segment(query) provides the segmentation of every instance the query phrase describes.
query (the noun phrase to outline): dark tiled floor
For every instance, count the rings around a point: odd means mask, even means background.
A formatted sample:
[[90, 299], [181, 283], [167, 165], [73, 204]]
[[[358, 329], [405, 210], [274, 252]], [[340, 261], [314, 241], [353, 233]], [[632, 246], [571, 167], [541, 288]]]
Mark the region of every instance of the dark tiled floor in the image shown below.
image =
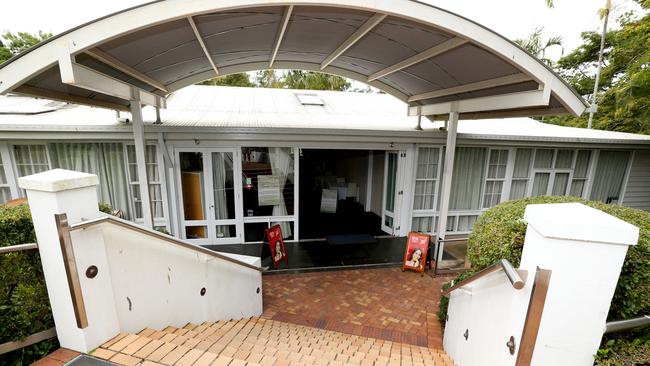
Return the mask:
[[413, 272], [403, 272], [398, 268], [371, 269], [319, 272], [315, 273], [283, 274], [263, 277], [264, 297], [264, 317], [275, 320], [293, 323], [358, 335], [435, 348], [442, 348], [442, 334], [437, 315], [441, 284], [450, 281], [450, 277], [434, 277]]
[[[284, 270], [310, 270], [317, 268], [356, 266], [394, 266], [402, 263], [406, 241], [406, 237], [377, 237], [377, 243], [369, 244], [331, 245], [324, 241], [310, 241], [285, 243], [287, 254], [289, 259], [288, 263], [281, 263], [279, 269]], [[261, 250], [261, 244], [233, 244], [229, 245], [208, 245], [207, 248], [217, 251], [254, 256], [260, 256]], [[459, 254], [450, 250], [445, 250], [443, 259], [447, 260], [462, 259], [454, 256]], [[270, 257], [262, 260], [262, 266], [268, 266], [272, 269]]]

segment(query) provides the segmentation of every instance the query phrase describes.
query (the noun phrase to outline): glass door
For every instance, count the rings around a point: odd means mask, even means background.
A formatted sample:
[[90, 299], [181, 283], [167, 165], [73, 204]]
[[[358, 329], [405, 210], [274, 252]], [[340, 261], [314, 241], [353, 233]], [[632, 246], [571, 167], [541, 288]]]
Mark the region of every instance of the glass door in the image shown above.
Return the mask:
[[241, 242], [241, 200], [236, 187], [241, 187], [241, 169], [238, 163], [238, 151], [225, 149], [197, 149], [189, 151], [183, 150], [177, 151], [178, 180], [180, 184], [181, 195], [180, 199], [181, 223], [181, 234], [183, 238], [201, 244], [224, 244]]
[[382, 224], [381, 227], [383, 231], [391, 235], [395, 233], [395, 228], [397, 221], [397, 217], [396, 213], [398, 205], [397, 201], [398, 194], [397, 190], [398, 184], [398, 151], [387, 151], [385, 155], [384, 175], [383, 194]]

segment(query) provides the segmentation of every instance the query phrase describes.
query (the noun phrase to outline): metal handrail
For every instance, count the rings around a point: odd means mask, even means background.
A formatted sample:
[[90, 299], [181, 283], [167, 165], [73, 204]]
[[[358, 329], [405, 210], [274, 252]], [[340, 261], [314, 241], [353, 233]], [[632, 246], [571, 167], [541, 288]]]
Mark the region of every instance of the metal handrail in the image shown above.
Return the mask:
[[639, 317], [630, 319], [608, 322], [606, 324], [604, 334], [616, 332], [629, 330], [640, 327], [646, 326], [650, 326], [650, 315], [646, 315]]
[[447, 296], [454, 291], [494, 272], [502, 270], [506, 275], [514, 289], [519, 290], [523, 288], [525, 284], [525, 280], [522, 279], [522, 275], [525, 279], [528, 271], [515, 269], [509, 261], [505, 259], [501, 259], [500, 261], [480, 271], [468, 278], [450, 287], [442, 292], [442, 296]]
[[14, 245], [12, 246], [0, 247], [0, 254], [16, 252], [38, 249], [38, 245], [35, 243], [27, 243], [25, 244]]
[[269, 267], [259, 267], [236, 259], [200, 246], [148, 228], [139, 225], [113, 216], [106, 216], [89, 220], [70, 225], [70, 231], [75, 231], [84, 229], [103, 224], [110, 224], [130, 229], [149, 236], [164, 240], [178, 246], [198, 252], [239, 265], [248, 268], [262, 272], [266, 271]]

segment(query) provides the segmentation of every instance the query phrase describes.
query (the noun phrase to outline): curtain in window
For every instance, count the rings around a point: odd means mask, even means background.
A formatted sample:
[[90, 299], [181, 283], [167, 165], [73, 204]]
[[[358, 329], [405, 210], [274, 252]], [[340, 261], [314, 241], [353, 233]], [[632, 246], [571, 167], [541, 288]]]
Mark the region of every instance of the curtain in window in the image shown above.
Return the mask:
[[[228, 189], [232, 193], [232, 187], [228, 187], [228, 182], [232, 182], [232, 170], [233, 160], [232, 153], [212, 153], [212, 160], [214, 199], [215, 220], [224, 220], [234, 218], [229, 216], [228, 209], [228, 203], [227, 199]], [[218, 234], [224, 234], [220, 237], [231, 237], [230, 228], [228, 225], [217, 226]]]
[[[283, 192], [287, 179], [293, 179], [293, 175], [290, 176], [290, 173], [293, 173], [293, 160], [290, 154], [291, 148], [284, 148], [274, 147], [269, 149], [269, 158], [271, 165], [272, 175], [279, 176], [281, 197], [279, 206], [274, 204], [272, 214], [274, 216], [284, 216], [288, 214]], [[291, 225], [287, 222], [281, 222], [279, 225], [281, 226], [282, 232], [285, 238], [292, 236]]]
[[95, 174], [99, 177], [98, 198], [100, 202], [110, 203], [114, 209], [123, 211], [127, 217], [131, 217], [129, 208], [127, 182], [125, 174], [124, 160], [122, 144], [118, 143], [52, 143], [50, 149], [53, 167]]
[[593, 200], [599, 200], [606, 203], [617, 202], [620, 195], [624, 178], [627, 168], [629, 157], [629, 152], [623, 151], [601, 151], [598, 158], [598, 162], [596, 170], [590, 198]]
[[484, 173], [486, 156], [486, 149], [482, 148], [466, 147], [458, 147], [456, 153], [454, 163], [450, 201], [450, 209], [455, 210], [471, 210], [480, 209], [481, 191]]

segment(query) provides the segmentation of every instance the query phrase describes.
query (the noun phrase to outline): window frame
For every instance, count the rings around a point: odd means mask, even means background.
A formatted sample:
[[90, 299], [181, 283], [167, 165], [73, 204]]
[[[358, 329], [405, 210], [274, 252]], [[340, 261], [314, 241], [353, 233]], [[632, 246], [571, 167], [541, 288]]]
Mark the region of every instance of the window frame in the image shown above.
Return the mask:
[[[47, 167], [46, 171], [52, 169], [51, 159], [48, 141], [18, 141], [12, 142], [9, 146], [9, 150], [11, 162], [11, 167], [15, 175], [16, 181], [21, 177], [19, 167], [26, 164], [18, 164], [16, 159], [15, 150], [15, 146], [43, 146], [45, 150], [45, 154], [47, 162]], [[18, 197], [26, 197], [26, 192], [22, 189], [18, 189]], [[30, 163], [32, 160], [32, 154], [30, 148]]]
[[[167, 199], [166, 178], [164, 163], [164, 153], [158, 143], [152, 142], [147, 142], [144, 147], [153, 146], [156, 150], [156, 163], [145, 162], [145, 165], [155, 165], [158, 170], [158, 181], [152, 181], [147, 177], [149, 187], [147, 187], [150, 191], [152, 186], [159, 185], [161, 190], [161, 199], [153, 201], [150, 193], [151, 204], [158, 202], [162, 202], [162, 217], [153, 217], [153, 224], [154, 228], [163, 227], [170, 233], [169, 215], [170, 215]], [[132, 221], [138, 223], [144, 223], [144, 217], [137, 217], [136, 204], [136, 200], [134, 194], [136, 185], [140, 189], [140, 184], [139, 180], [132, 180], [130, 166], [132, 165], [136, 167], [136, 175], [137, 173], [137, 161], [133, 163], [129, 163], [129, 147], [135, 148], [134, 142], [123, 142], [123, 154], [126, 173], [127, 185], [129, 192], [129, 203], [131, 211], [133, 215]], [[152, 214], [155, 212], [152, 208]], [[147, 156], [145, 152], [145, 157]]]

